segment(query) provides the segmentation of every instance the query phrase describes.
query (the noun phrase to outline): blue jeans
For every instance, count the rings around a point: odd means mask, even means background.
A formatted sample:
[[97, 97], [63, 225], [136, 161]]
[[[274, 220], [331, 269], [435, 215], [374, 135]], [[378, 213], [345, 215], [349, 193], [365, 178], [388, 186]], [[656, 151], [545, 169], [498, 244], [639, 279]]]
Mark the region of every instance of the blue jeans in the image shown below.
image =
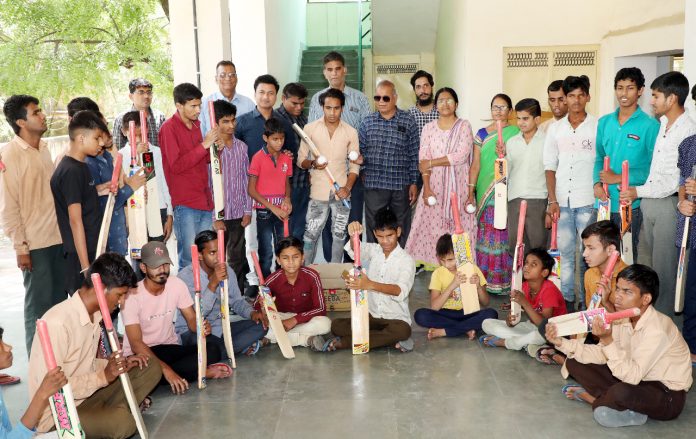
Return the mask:
[[268, 209], [256, 209], [256, 224], [257, 230], [258, 250], [259, 262], [261, 266], [262, 273], [265, 279], [270, 273], [271, 267], [274, 255], [274, 246], [283, 236], [283, 222]]
[[180, 205], [174, 207], [173, 211], [174, 223], [174, 231], [177, 241], [177, 246], [179, 270], [191, 264], [191, 255], [190, 248], [194, 241], [196, 235], [203, 230], [212, 230], [212, 221], [213, 211], [208, 211], [195, 209]]
[[310, 264], [314, 263], [316, 252], [317, 242], [328, 218], [332, 219], [332, 233], [333, 239], [330, 247], [331, 251], [330, 259], [326, 260], [327, 262], [340, 263], [343, 257], [349, 213], [349, 209], [342, 204], [342, 202], [332, 197], [329, 201], [310, 200], [308, 209], [306, 222], [307, 224], [303, 239], [305, 252], [305, 263]]
[[[253, 343], [264, 337], [267, 331], [262, 324], [258, 324], [252, 320], [246, 320], [235, 321], [231, 322], [232, 341], [234, 348], [235, 355], [245, 352]], [[222, 361], [226, 361], [229, 357], [227, 353], [223, 338], [215, 336], [211, 334], [206, 338], [208, 342], [215, 342], [219, 347], [221, 354]], [[195, 332], [187, 331], [181, 335], [182, 345], [196, 345], [197, 341]]]
[[[594, 209], [590, 205], [577, 208], [560, 207], [561, 212], [558, 224], [558, 240], [559, 250], [561, 254], [561, 290], [565, 300], [571, 302], [575, 301], [576, 295], [574, 290], [575, 286], [576, 246], [580, 238], [580, 234], [592, 221], [592, 216]], [[584, 260], [580, 262], [580, 289], [579, 296], [584, 298], [584, 274], [587, 268]], [[594, 216], [596, 221], [596, 210]]]
[[290, 230], [291, 235], [301, 240], [304, 234], [306, 226], [306, 217], [310, 196], [310, 191], [309, 187], [304, 187], [302, 188], [293, 188], [291, 197], [292, 207], [292, 211], [289, 222]]
[[689, 250], [688, 261], [687, 275], [684, 288], [683, 329], [683, 336], [689, 347], [691, 354], [696, 354], [696, 249]]

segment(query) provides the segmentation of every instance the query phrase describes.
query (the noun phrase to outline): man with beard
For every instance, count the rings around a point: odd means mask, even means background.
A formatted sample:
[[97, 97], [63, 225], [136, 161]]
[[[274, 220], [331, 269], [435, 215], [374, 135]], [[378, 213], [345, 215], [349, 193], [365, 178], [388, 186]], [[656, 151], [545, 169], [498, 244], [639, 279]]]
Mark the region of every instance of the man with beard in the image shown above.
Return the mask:
[[[136, 294], [129, 294], [122, 310], [125, 332], [123, 351], [126, 356], [133, 354], [142, 354], [160, 363], [164, 379], [159, 384], [169, 384], [174, 394], [182, 394], [189, 388], [189, 381], [197, 381], [197, 345], [182, 346], [176, 333], [173, 321], [177, 308], [182, 315], [190, 331], [196, 332], [196, 316], [192, 298], [185, 283], [177, 277], [169, 277], [171, 260], [164, 242], [152, 241], [142, 247], [140, 267], [146, 277], [138, 283]], [[206, 345], [208, 366], [205, 377], [211, 379], [230, 377], [232, 370], [227, 364], [219, 363], [221, 354], [218, 344], [210, 340]], [[203, 326], [206, 337], [211, 333], [210, 323], [206, 319]]]
[[429, 73], [423, 70], [419, 70], [411, 77], [410, 81], [417, 99], [416, 104], [407, 110], [414, 118], [418, 127], [419, 138], [424, 126], [428, 123], [438, 118], [439, 114], [433, 100], [433, 89], [434, 83], [433, 76]]
[[565, 117], [568, 111], [568, 107], [565, 94], [562, 87], [563, 83], [563, 80], [554, 80], [547, 88], [548, 101], [549, 107], [553, 115], [553, 117], [545, 121], [539, 125], [539, 129], [542, 133], [546, 133], [551, 124]]

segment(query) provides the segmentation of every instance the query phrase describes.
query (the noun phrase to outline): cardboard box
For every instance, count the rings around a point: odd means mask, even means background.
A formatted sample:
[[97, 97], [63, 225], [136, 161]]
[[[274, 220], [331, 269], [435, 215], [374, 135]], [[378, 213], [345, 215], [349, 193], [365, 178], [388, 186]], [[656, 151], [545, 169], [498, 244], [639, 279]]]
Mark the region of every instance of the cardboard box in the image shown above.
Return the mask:
[[350, 291], [345, 288], [345, 283], [342, 277], [343, 271], [348, 271], [352, 268], [352, 264], [348, 263], [328, 263], [324, 264], [316, 264], [308, 266], [317, 271], [320, 275], [327, 308], [328, 311], [350, 311]]

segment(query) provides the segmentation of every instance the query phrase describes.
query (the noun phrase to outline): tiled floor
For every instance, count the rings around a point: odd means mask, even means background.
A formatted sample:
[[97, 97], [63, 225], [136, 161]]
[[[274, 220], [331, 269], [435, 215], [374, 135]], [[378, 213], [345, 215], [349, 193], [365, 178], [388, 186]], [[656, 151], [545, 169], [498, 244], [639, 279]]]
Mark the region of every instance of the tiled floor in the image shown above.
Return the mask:
[[[210, 438], [214, 437], [267, 438], [437, 438], [441, 437], [534, 438], [588, 437], [603, 438], [692, 438], [696, 429], [696, 398], [690, 394], [686, 408], [678, 420], [667, 422], [649, 421], [645, 426], [613, 430], [602, 428], [594, 422], [589, 406], [565, 399], [559, 391], [564, 382], [557, 368], [540, 364], [523, 353], [483, 347], [464, 339], [439, 339], [428, 343], [424, 328], [414, 327], [415, 351], [404, 355], [392, 349], [381, 349], [362, 356], [353, 356], [348, 352], [318, 354], [297, 347], [295, 360], [285, 360], [276, 347], [266, 348], [255, 358], [239, 358], [235, 375], [229, 380], [210, 381], [206, 390], [191, 389], [184, 396], [174, 396], [164, 387], [154, 394], [153, 408], [144, 416], [151, 438]], [[0, 283], [3, 293], [0, 323], [6, 330], [6, 339], [15, 345], [15, 366], [9, 371], [26, 379], [26, 355], [23, 347], [22, 286], [12, 253], [0, 249]], [[25, 382], [3, 389], [15, 423], [27, 403]], [[411, 301], [411, 310], [427, 304], [426, 288], [429, 274], [418, 275]]]

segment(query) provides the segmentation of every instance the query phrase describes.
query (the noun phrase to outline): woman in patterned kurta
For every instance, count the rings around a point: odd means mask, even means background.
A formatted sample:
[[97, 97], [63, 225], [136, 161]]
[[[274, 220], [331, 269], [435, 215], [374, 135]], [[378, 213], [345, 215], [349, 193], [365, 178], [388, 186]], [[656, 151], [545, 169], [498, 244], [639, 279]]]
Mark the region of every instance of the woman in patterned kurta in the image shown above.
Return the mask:
[[[422, 131], [419, 158], [419, 166], [424, 182], [422, 196], [418, 202], [406, 248], [407, 252], [415, 259], [417, 264], [423, 264], [427, 270], [433, 270], [439, 266], [435, 251], [435, 244], [441, 235], [454, 232], [454, 223], [450, 201], [451, 191], [457, 192], [461, 224], [465, 232], [469, 234], [473, 249], [475, 245], [476, 223], [474, 215], [466, 213], [465, 206], [473, 141], [472, 130], [469, 122], [458, 118], [455, 113], [458, 103], [457, 95], [451, 88], [445, 87], [436, 92], [435, 99], [440, 118], [425, 125]], [[431, 206], [426, 202], [431, 195], [438, 199], [436, 204]]]

